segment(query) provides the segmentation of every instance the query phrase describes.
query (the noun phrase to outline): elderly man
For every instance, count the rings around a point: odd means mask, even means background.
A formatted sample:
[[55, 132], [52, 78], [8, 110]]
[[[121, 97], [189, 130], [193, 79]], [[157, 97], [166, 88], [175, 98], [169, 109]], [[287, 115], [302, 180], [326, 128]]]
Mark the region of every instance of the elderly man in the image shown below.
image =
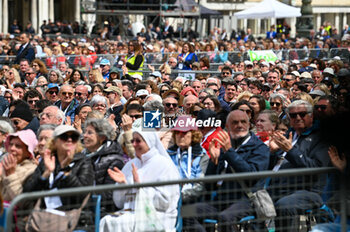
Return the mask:
[[65, 116], [70, 118], [71, 122], [74, 122], [75, 115], [75, 111], [79, 104], [78, 99], [77, 101], [74, 97], [74, 89], [69, 85], [63, 85], [60, 90], [59, 94], [59, 98], [60, 100], [55, 103], [56, 106], [65, 113]]
[[178, 112], [179, 108], [178, 104], [178, 100], [171, 96], [167, 96], [163, 101], [163, 104], [165, 109], [164, 114], [168, 116], [176, 116], [176, 115]]
[[89, 102], [88, 97], [88, 88], [84, 85], [78, 85], [75, 89], [75, 94], [74, 92], [75, 98], [76, 99], [78, 100], [80, 104], [88, 103]]
[[190, 110], [193, 105], [197, 103], [199, 103], [199, 98], [194, 95], [189, 95], [185, 97], [183, 101], [183, 107], [186, 114], [190, 114]]
[[64, 123], [65, 117], [64, 112], [60, 110], [57, 106], [47, 106], [40, 115], [40, 125], [49, 124], [60, 125]]
[[323, 78], [322, 72], [319, 70], [314, 70], [314, 72], [313, 70], [311, 74], [313, 81], [314, 79], [315, 84], [320, 84], [322, 82]]
[[[228, 115], [226, 125], [228, 132], [222, 131], [218, 133], [217, 138], [211, 139], [209, 146], [209, 151], [211, 158], [208, 166], [206, 175], [215, 175], [223, 173], [257, 172], [267, 170], [269, 163], [269, 148], [253, 133], [249, 131], [250, 124], [248, 115], [244, 112], [239, 110], [234, 110]], [[206, 231], [199, 223], [199, 218], [218, 215], [219, 231], [231, 231], [232, 224], [240, 220], [242, 216], [247, 214], [246, 207], [243, 208], [242, 203], [233, 203], [243, 197], [241, 186], [237, 182], [225, 181], [221, 183], [217, 184], [208, 189], [215, 189], [219, 188], [216, 200], [222, 203], [217, 205], [211, 205], [207, 203], [198, 203], [195, 205], [198, 213], [198, 217], [192, 221], [195, 227], [196, 231]], [[245, 200], [243, 201], [249, 208], [250, 202]], [[237, 194], [232, 194], [232, 190], [237, 191]]]
[[37, 75], [35, 70], [31, 67], [27, 69], [25, 73], [25, 78], [27, 87], [35, 87], [36, 83], [36, 75]]
[[[280, 169], [299, 168], [305, 168], [326, 167], [330, 165], [330, 160], [328, 154], [328, 146], [327, 142], [323, 140], [317, 127], [314, 123], [313, 108], [309, 102], [302, 100], [296, 100], [287, 107], [286, 112], [290, 120], [290, 124], [293, 130], [286, 137], [280, 132], [274, 132], [270, 139], [270, 149], [273, 153], [270, 157], [274, 172]], [[322, 175], [317, 181], [316, 176], [312, 178], [308, 177], [296, 179], [297, 178], [277, 178], [273, 179], [270, 185], [273, 199], [274, 199], [277, 212], [278, 220], [275, 220], [277, 231], [283, 231], [289, 229], [292, 231], [297, 231], [297, 228], [290, 228], [296, 225], [292, 221], [300, 212], [304, 212], [309, 209], [318, 209], [322, 204], [322, 199], [320, 196], [326, 181], [326, 177]], [[293, 182], [293, 186], [289, 185]]]

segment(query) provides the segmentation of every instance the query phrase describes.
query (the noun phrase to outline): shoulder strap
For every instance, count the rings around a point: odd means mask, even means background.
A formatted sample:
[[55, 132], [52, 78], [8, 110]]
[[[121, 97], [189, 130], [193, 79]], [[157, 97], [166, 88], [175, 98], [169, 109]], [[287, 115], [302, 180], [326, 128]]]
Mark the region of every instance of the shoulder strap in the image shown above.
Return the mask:
[[84, 199], [82, 204], [79, 209], [80, 209], [80, 210], [84, 208], [88, 201], [91, 195], [91, 193], [89, 193]]
[[[247, 186], [243, 180], [238, 180], [238, 182], [241, 186], [244, 192], [245, 192], [249, 199], [251, 199], [253, 196], [253, 194], [249, 187]], [[232, 166], [229, 166], [231, 171], [233, 172], [231, 173], [236, 173], [234, 169], [233, 170]]]

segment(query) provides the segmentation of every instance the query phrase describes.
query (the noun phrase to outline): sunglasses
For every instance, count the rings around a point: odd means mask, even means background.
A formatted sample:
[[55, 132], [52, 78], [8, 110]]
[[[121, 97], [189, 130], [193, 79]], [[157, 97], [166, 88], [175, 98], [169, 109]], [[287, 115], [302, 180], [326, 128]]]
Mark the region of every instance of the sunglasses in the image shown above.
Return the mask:
[[71, 96], [74, 94], [71, 92], [62, 92], [62, 95], [67, 96], [65, 95]]
[[75, 92], [74, 94], [80, 96], [83, 94], [79, 92]]
[[281, 104], [282, 103], [276, 102], [270, 102], [271, 107], [272, 106], [277, 106], [278, 108]]
[[105, 67], [107, 65], [100, 65], [101, 68]]
[[141, 140], [139, 139], [133, 139], [132, 138], [131, 143], [137, 143], [137, 144], [141, 143]]
[[166, 105], [165, 103], [166, 107], [170, 108], [172, 105], [173, 108], [177, 107], [177, 103], [166, 103]]
[[39, 101], [37, 100], [28, 100], [27, 102], [30, 104], [34, 104]]
[[30, 75], [34, 73], [27, 72], [29, 73], [25, 73], [25, 75]]
[[302, 118], [303, 118], [309, 113], [305, 112], [299, 112], [297, 113], [289, 113], [289, 117], [293, 119], [297, 118], [297, 114], [298, 115]]
[[292, 81], [292, 79], [288, 79], [284, 78], [283, 80], [287, 82]]
[[18, 120], [12, 120], [12, 122], [16, 127], [20, 122]]
[[197, 110], [198, 111], [193, 111], [192, 114], [194, 116], [198, 116], [199, 111]]
[[128, 115], [132, 118], [133, 118], [137, 119], [142, 117], [142, 114], [136, 114], [134, 115]]
[[47, 92], [51, 95], [56, 94], [57, 96], [58, 92], [59, 91], [49, 91]]
[[325, 105], [316, 105], [314, 106], [315, 110], [322, 110], [323, 111], [327, 109], [327, 106]]
[[220, 74], [225, 75], [230, 75], [230, 73], [228, 72], [223, 72]]
[[58, 135], [59, 139], [61, 139], [63, 141], [67, 141], [69, 139], [73, 140], [71, 141], [73, 142], [77, 142], [80, 136], [79, 135], [74, 133], [73, 134], [69, 134], [65, 133], [63, 134], [59, 136]]

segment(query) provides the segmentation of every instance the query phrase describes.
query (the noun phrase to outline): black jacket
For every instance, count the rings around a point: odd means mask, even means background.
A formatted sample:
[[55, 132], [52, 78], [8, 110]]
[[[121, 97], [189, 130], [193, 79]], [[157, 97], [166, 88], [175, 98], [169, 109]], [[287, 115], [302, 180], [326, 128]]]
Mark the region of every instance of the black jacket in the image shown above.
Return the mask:
[[33, 46], [29, 43], [28, 44], [21, 52], [23, 45], [21, 45], [15, 60], [16, 65], [17, 64], [19, 64], [21, 59], [25, 59], [29, 60], [29, 64], [30, 63], [35, 59], [35, 50]]
[[[112, 184], [116, 183], [110, 177], [107, 172], [108, 169], [113, 169], [113, 167], [117, 167], [121, 170], [125, 164], [123, 156], [123, 151], [121, 147], [118, 142], [107, 141], [100, 150], [94, 153], [88, 154], [87, 153], [87, 157], [91, 160], [95, 173], [95, 184], [97, 185]], [[102, 194], [102, 200], [109, 203], [112, 201], [113, 191], [107, 191]]]
[[[50, 188], [49, 178], [47, 179], [42, 178], [42, 174], [44, 173], [45, 169], [44, 161], [42, 160], [39, 164], [34, 173], [25, 183], [23, 187], [23, 192], [30, 192], [37, 191], [48, 190], [56, 188], [58, 189], [78, 187], [93, 185], [94, 177], [94, 173], [92, 165], [90, 160], [86, 159], [84, 155], [79, 153], [74, 156], [73, 160], [70, 165], [63, 169], [61, 169], [60, 165], [56, 156], [56, 167], [53, 173], [55, 178], [59, 176], [60, 171], [70, 171], [69, 175], [64, 176], [64, 175], [56, 179]], [[72, 196], [70, 197], [61, 197], [62, 205], [67, 207], [78, 208], [83, 200], [84, 196]]]

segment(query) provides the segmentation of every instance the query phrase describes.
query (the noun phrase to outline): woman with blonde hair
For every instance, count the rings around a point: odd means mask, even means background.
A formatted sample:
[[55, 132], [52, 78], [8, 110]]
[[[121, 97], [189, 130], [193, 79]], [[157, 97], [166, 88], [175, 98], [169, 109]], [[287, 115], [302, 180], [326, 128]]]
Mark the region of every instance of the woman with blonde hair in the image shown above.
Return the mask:
[[102, 74], [99, 69], [93, 69], [89, 71], [88, 78], [90, 84], [94, 84], [99, 83], [104, 81], [103, 78]]
[[61, 63], [65, 63], [66, 61], [66, 59], [64, 55], [60, 46], [56, 46], [53, 48], [53, 52], [52, 56], [51, 56], [46, 59], [46, 63], [47, 67], [52, 68], [58, 68], [58, 64]]
[[21, 79], [19, 74], [17, 70], [15, 68], [11, 68], [8, 73], [7, 71], [5, 74], [5, 76], [6, 82], [8, 86], [8, 89], [13, 89], [14, 84], [19, 83], [21, 83]]

